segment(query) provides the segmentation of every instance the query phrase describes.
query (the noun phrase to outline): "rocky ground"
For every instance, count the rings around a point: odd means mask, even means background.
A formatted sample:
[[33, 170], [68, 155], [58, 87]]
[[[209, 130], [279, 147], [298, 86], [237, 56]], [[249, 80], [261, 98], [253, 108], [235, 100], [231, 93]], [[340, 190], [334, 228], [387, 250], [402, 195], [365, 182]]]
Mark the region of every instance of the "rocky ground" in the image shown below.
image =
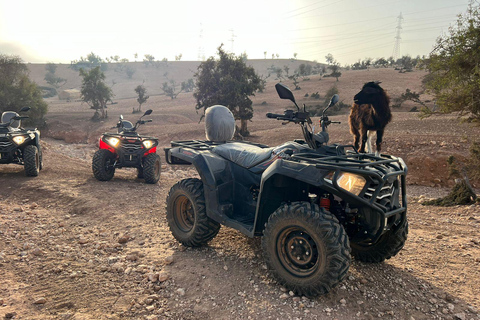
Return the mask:
[[223, 227], [218, 235], [206, 248], [192, 249], [181, 246], [169, 232], [165, 217], [165, 198], [170, 187], [178, 180], [196, 175], [189, 167], [164, 167], [159, 185], [147, 185], [135, 178], [135, 170], [118, 170], [113, 180], [108, 182], [97, 182], [91, 174], [90, 161], [93, 147], [64, 144], [46, 139], [45, 147], [45, 168], [37, 178], [25, 178], [22, 167], [10, 165], [1, 167], [0, 213], [0, 318], [9, 319], [323, 319], [479, 319], [480, 273], [480, 207], [476, 205], [450, 208], [428, 207], [419, 204], [425, 199], [446, 194], [448, 189], [411, 185], [408, 191], [410, 232], [406, 246], [397, 256], [380, 264], [366, 264], [354, 261], [345, 281], [325, 296], [313, 299], [297, 296], [276, 283], [266, 269], [259, 238], [251, 239], [234, 230]]
[[[420, 205], [426, 199], [447, 195], [454, 181], [448, 174], [446, 159], [452, 155], [461, 160], [468, 156], [470, 143], [478, 140], [478, 128], [460, 121], [454, 116], [435, 116], [422, 121], [405, 106], [396, 110], [384, 136], [384, 152], [402, 157], [408, 165], [407, 188], [409, 234], [405, 247], [397, 256], [380, 264], [367, 264], [353, 261], [346, 279], [328, 294], [314, 299], [296, 296], [275, 282], [266, 268], [259, 238], [250, 239], [235, 230], [222, 227], [219, 234], [205, 248], [193, 249], [183, 247], [170, 235], [165, 216], [165, 200], [172, 185], [182, 179], [197, 175], [190, 167], [163, 166], [161, 179], [158, 185], [148, 185], [137, 179], [135, 169], [119, 169], [111, 182], [99, 182], [92, 176], [91, 161], [99, 135], [115, 125], [120, 113], [133, 122], [139, 117], [131, 114], [132, 106], [137, 106], [136, 98], [126, 99], [117, 93], [115, 104], [108, 107], [109, 118], [101, 123], [90, 122], [92, 112], [86, 104], [50, 99], [46, 127], [41, 129], [45, 153], [45, 167], [37, 178], [25, 178], [22, 166], [0, 165], [0, 319], [73, 319], [77, 320], [118, 319], [399, 319], [480, 319], [480, 209], [478, 205], [445, 208]], [[141, 127], [140, 133], [159, 138], [159, 153], [172, 140], [204, 139], [204, 124], [199, 122], [192, 93], [183, 93], [173, 100], [149, 90], [151, 96], [144, 109], [153, 108], [153, 122]], [[348, 104], [365, 81], [380, 80], [392, 97], [398, 96], [408, 88], [419, 93], [423, 71], [399, 73], [392, 69], [385, 68], [360, 71], [345, 71], [338, 82], [331, 78], [312, 78], [301, 83], [302, 90], [294, 91], [298, 102], [310, 106], [323, 102], [307, 96], [315, 91], [322, 95], [333, 86], [338, 87], [341, 100]], [[248, 126], [251, 133], [250, 140], [272, 146], [301, 137], [299, 127], [292, 124], [285, 125], [265, 117], [266, 112], [279, 113], [292, 105], [278, 98], [273, 87], [276, 82], [270, 78], [266, 91], [253, 97], [255, 114]], [[352, 138], [348, 131], [347, 114], [330, 117], [343, 124], [330, 126], [330, 142], [352, 144]], [[44, 79], [44, 68], [38, 68], [36, 79]], [[161, 88], [161, 82], [151, 82], [149, 88]], [[475, 188], [479, 187], [477, 180], [472, 182]]]

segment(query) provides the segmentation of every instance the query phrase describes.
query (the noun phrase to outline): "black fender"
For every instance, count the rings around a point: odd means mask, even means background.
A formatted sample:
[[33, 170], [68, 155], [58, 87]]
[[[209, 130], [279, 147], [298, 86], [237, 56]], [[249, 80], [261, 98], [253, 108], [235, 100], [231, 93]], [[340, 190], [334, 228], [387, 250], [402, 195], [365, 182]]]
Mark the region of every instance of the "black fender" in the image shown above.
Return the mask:
[[320, 187], [324, 184], [322, 181], [324, 176], [328, 174], [329, 170], [323, 170], [311, 165], [278, 159], [263, 172], [260, 187], [259, 198], [258, 198], [254, 229], [254, 235], [261, 235], [269, 216], [283, 203], [289, 201], [308, 201], [308, 192], [309, 186], [315, 186]]
[[233, 205], [221, 200], [229, 199], [233, 197], [233, 185], [234, 181], [229, 162], [221, 157], [209, 151], [194, 150], [189, 148], [175, 147], [166, 149], [166, 154], [167, 162], [174, 164], [190, 164], [195, 167], [203, 183], [207, 216], [216, 221], [227, 226], [233, 227], [248, 235], [252, 232], [247, 229], [237, 225], [234, 220], [229, 219], [233, 210]]
[[[375, 203], [368, 201], [361, 197], [352, 194], [340, 188], [335, 180], [327, 182], [325, 178], [330, 172], [335, 172], [334, 177], [339, 173], [339, 169], [327, 168], [320, 167], [313, 164], [289, 161], [284, 159], [278, 159], [263, 172], [261, 180], [254, 225], [254, 235], [262, 235], [264, 229], [269, 216], [283, 203], [298, 201], [310, 201], [309, 192], [312, 188], [317, 191], [321, 190], [326, 193], [330, 193], [339, 197], [352, 205], [365, 208], [368, 208], [373, 220], [378, 221], [377, 230], [381, 234], [386, 223], [386, 219], [394, 215], [400, 217], [405, 215], [406, 211], [406, 203], [404, 203], [404, 207], [393, 211], [387, 212]], [[402, 190], [405, 190], [405, 183], [404, 176], [402, 176]], [[405, 193], [402, 198], [405, 199]]]

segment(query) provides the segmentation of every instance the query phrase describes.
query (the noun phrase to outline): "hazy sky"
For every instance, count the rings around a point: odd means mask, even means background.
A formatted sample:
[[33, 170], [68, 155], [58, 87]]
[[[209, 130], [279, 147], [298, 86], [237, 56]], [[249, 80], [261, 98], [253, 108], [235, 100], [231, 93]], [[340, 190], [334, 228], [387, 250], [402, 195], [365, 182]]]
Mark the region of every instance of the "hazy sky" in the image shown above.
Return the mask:
[[292, 58], [296, 52], [298, 59], [313, 60], [325, 63], [325, 57], [329, 52], [343, 65], [353, 63], [360, 59], [392, 56], [394, 47], [399, 15], [403, 15], [400, 48], [400, 55], [429, 55], [437, 37], [456, 21], [457, 15], [466, 11], [469, 0], [256, 0], [229, 1], [225, 0], [127, 1], [85, 0], [79, 1], [55, 0], [0, 0], [0, 54], [18, 54], [25, 62], [40, 63], [48, 62], [67, 63], [93, 52], [103, 58], [117, 55], [134, 62], [134, 53], [138, 54], [137, 61], [141, 61], [145, 54], [151, 54], [158, 60], [165, 58], [171, 61], [178, 55], [182, 53], [182, 60], [199, 60], [200, 56], [209, 57], [215, 55], [217, 47], [223, 42], [226, 50], [237, 54], [246, 53], [250, 59], [272, 58], [272, 53], [282, 58]]

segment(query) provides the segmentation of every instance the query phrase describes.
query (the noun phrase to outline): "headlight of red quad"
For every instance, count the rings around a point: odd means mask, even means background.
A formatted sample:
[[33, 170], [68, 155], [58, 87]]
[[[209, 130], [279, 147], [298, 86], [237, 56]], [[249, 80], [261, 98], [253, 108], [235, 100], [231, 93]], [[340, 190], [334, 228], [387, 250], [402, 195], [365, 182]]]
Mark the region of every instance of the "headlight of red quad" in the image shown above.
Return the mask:
[[113, 137], [108, 137], [104, 138], [105, 143], [106, 142], [111, 146], [115, 148], [117, 147], [120, 141], [120, 139]]
[[145, 140], [141, 143], [143, 143], [143, 145], [146, 149], [150, 149], [151, 148], [155, 145], [155, 141], [153, 140]]

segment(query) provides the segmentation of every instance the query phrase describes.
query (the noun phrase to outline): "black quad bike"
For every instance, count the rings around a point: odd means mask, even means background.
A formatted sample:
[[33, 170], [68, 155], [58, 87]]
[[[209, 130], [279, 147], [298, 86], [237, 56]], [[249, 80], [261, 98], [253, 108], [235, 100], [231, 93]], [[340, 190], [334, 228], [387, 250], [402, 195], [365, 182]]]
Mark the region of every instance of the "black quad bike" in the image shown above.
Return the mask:
[[112, 179], [117, 168], [129, 167], [133, 167], [137, 168], [137, 175], [139, 179], [145, 179], [146, 183], [154, 184], [159, 181], [161, 172], [161, 161], [160, 157], [156, 152], [158, 143], [158, 139], [139, 135], [136, 131], [139, 126], [153, 120], [142, 120], [143, 117], [151, 114], [152, 110], [148, 109], [134, 125], [128, 120], [124, 120], [121, 114], [116, 127], [111, 128], [117, 128], [117, 133], [105, 133], [100, 137], [99, 144], [99, 150], [96, 151], [93, 157], [92, 166], [93, 173], [96, 179], [102, 181], [107, 181]]
[[[29, 118], [28, 116], [21, 116], [17, 113], [13, 111], [6, 111], [2, 114], [0, 126], [0, 164], [8, 164], [12, 163], [22, 165], [24, 166], [25, 174], [28, 176], [37, 176], [43, 165], [42, 160], [42, 152], [40, 144], [40, 132], [37, 128], [31, 129], [25, 129], [21, 127], [21, 120]], [[18, 112], [25, 112], [31, 109], [29, 107], [24, 107]]]
[[277, 84], [276, 89], [281, 99], [290, 99], [295, 105], [297, 110], [287, 110], [282, 114], [267, 114], [267, 117], [300, 125], [305, 139], [287, 142], [277, 147], [269, 147], [254, 143], [227, 141], [222, 143], [207, 141], [171, 141], [171, 148], [165, 148], [168, 164], [193, 164], [197, 170], [202, 180], [193, 178], [180, 181], [171, 188], [167, 200], [167, 219], [171, 231], [176, 239], [184, 245], [193, 247], [203, 245], [216, 236], [221, 224], [236, 229], [250, 237], [263, 236], [262, 245], [268, 267], [282, 285], [300, 295], [314, 296], [326, 293], [345, 278], [351, 262], [351, 254], [362, 262], [381, 262], [396, 255], [403, 247], [408, 233], [405, 179], [407, 169], [403, 159], [388, 155], [359, 154], [352, 145], [328, 145], [327, 126], [333, 123], [324, 112], [338, 101], [338, 95], [334, 96], [320, 118], [320, 129], [317, 134], [305, 106], [300, 110], [291, 91], [285, 85]]

